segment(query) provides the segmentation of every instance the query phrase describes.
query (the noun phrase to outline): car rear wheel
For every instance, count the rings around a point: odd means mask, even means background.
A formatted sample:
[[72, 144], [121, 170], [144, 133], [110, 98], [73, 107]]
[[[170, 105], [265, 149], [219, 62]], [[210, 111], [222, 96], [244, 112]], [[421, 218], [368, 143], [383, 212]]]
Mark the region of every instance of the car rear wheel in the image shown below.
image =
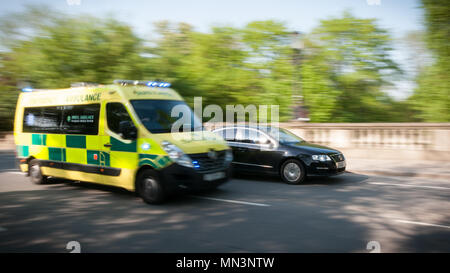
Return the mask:
[[166, 196], [165, 192], [157, 173], [152, 170], [144, 170], [139, 175], [137, 182], [137, 191], [139, 195], [143, 200], [145, 202], [149, 204], [158, 204], [163, 202]]
[[34, 159], [29, 163], [29, 174], [31, 181], [35, 184], [43, 184], [47, 182], [47, 176], [44, 176], [41, 171], [41, 167], [40, 166], [39, 161]]
[[284, 182], [288, 184], [300, 184], [305, 180], [306, 174], [305, 169], [302, 163], [297, 160], [290, 159], [285, 162], [284, 162], [281, 168], [281, 176]]

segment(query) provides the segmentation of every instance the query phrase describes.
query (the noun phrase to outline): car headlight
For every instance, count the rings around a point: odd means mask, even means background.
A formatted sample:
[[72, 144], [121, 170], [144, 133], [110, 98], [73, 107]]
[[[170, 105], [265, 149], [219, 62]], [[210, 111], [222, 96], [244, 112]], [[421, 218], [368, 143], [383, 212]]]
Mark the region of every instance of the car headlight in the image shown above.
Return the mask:
[[226, 150], [225, 155], [225, 161], [227, 164], [231, 162], [232, 162], [233, 158], [232, 150]]
[[332, 159], [327, 155], [312, 155], [312, 159], [316, 161], [320, 161], [324, 162], [327, 161], [331, 161]]
[[168, 154], [169, 158], [173, 160], [176, 163], [182, 166], [193, 168], [194, 166], [190, 157], [185, 154], [179, 147], [167, 141], [163, 141], [161, 144], [164, 151]]

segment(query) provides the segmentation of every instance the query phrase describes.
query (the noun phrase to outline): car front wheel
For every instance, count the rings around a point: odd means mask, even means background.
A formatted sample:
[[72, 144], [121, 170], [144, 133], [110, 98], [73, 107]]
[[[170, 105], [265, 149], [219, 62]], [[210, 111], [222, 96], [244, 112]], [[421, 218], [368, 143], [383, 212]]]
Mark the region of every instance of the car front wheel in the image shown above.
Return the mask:
[[305, 180], [306, 174], [305, 169], [302, 163], [301, 163], [297, 160], [290, 159], [283, 163], [282, 167], [281, 168], [281, 176], [284, 182], [288, 184], [300, 184]]

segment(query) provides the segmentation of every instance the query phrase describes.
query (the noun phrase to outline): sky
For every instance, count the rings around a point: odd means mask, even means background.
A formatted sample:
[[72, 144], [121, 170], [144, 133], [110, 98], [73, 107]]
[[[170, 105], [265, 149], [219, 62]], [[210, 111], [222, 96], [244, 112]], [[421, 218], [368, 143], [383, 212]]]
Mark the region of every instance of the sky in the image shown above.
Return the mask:
[[225, 24], [240, 27], [251, 21], [273, 19], [282, 21], [294, 30], [308, 32], [319, 23], [321, 19], [339, 16], [345, 10], [351, 10], [357, 17], [372, 18], [378, 18], [381, 26], [389, 30], [396, 36], [411, 30], [421, 29], [422, 12], [418, 0], [74, 0], [17, 0], [13, 1], [1, 0], [3, 2], [0, 14], [23, 10], [27, 4], [45, 4], [61, 11], [74, 14], [87, 13], [95, 15], [112, 15], [133, 25], [140, 35], [148, 35], [151, 31], [153, 22], [163, 20], [178, 22], [186, 22], [196, 27], [197, 31], [208, 31], [212, 25]]
[[[407, 63], [408, 53], [403, 44], [394, 40], [400, 40], [407, 32], [423, 29], [422, 18], [422, 12], [419, 0], [67, 0], [66, 0], [2, 0], [0, 16], [23, 10], [27, 4], [44, 4], [62, 12], [72, 14], [89, 14], [97, 16], [113, 16], [132, 25], [138, 35], [144, 38], [152, 38], [153, 22], [164, 20], [190, 23], [197, 31], [208, 32], [213, 25], [227, 25], [240, 27], [251, 21], [272, 19], [283, 22], [293, 31], [308, 32], [318, 25], [322, 19], [327, 19], [340, 16], [344, 10], [350, 10], [355, 16], [363, 18], [376, 18], [380, 26], [388, 30], [393, 37], [395, 50], [392, 57], [403, 65]], [[403, 81], [392, 92], [393, 96], [400, 99], [406, 96], [412, 87], [411, 83]]]

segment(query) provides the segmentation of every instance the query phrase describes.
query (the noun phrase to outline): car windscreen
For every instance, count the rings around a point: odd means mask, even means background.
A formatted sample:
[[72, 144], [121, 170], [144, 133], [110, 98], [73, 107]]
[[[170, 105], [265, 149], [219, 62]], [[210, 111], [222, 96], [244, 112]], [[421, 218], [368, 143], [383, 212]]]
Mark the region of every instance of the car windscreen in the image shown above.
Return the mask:
[[202, 124], [199, 119], [184, 101], [166, 100], [131, 100], [132, 105], [139, 118], [148, 131], [152, 133], [164, 133], [188, 131], [194, 131], [203, 130]]
[[303, 142], [304, 140], [303, 139], [287, 130], [281, 128], [273, 127], [267, 127], [262, 130], [264, 131], [274, 138], [278, 140], [281, 144], [296, 143]]

